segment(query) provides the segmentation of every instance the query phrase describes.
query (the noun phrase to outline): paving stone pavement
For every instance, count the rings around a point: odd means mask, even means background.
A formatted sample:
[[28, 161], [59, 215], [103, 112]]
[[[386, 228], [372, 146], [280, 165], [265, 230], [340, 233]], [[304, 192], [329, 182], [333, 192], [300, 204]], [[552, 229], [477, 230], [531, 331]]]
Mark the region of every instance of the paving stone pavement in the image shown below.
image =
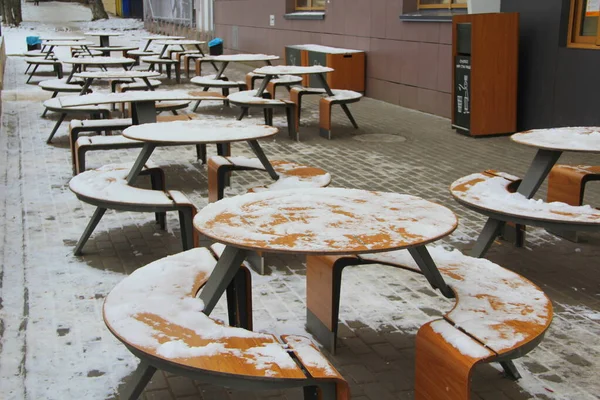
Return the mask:
[[[77, 200], [67, 187], [71, 172], [65, 122], [51, 146], [44, 142], [57, 116], [41, 119], [41, 101], [50, 96], [34, 85], [24, 85], [25, 62], [17, 57], [9, 57], [2, 100], [2, 130], [0, 134], [0, 249], [2, 256], [2, 353], [0, 374], [3, 378], [18, 370], [3, 386], [7, 398], [118, 398], [110, 386], [104, 392], [99, 385], [118, 384], [117, 378], [131, 373], [135, 360], [123, 349], [114, 354], [115, 343], [100, 319], [102, 299], [123, 275], [161, 257], [181, 251], [177, 218], [170, 214], [166, 233], [156, 228], [149, 214], [108, 212], [85, 247], [83, 257], [75, 257], [70, 253], [94, 208]], [[283, 130], [275, 138], [261, 142], [270, 159], [286, 159], [327, 169], [332, 175], [334, 186], [398, 192], [417, 195], [450, 207], [460, 217], [460, 228], [443, 243], [467, 251], [473, 244], [486, 219], [454, 203], [447, 189], [452, 181], [467, 174], [491, 168], [522, 176], [533, 157], [534, 150], [511, 142], [508, 137], [472, 138], [454, 133], [448, 120], [366, 98], [350, 107], [361, 129], [354, 130], [338, 108], [334, 112], [333, 141], [318, 137], [318, 109], [314, 100], [307, 100], [301, 124], [301, 143], [288, 140], [283, 115], [278, 114], [274, 122]], [[518, 383], [505, 379], [495, 364], [477, 367], [473, 379], [473, 399], [597, 399], [600, 389], [600, 277], [598, 273], [600, 234], [585, 234], [581, 243], [566, 242], [538, 229], [529, 229], [525, 249], [498, 241], [488, 253], [488, 258], [521, 274], [538, 284], [554, 301], [555, 319], [541, 346], [516, 362], [525, 377]], [[384, 266], [346, 268], [342, 287], [340, 345], [336, 355], [326, 355], [350, 383], [353, 400], [408, 399], [413, 398], [414, 372], [414, 336], [419, 326], [449, 309], [450, 303], [428, 287], [422, 278]], [[304, 259], [288, 255], [268, 255], [269, 276], [252, 275], [255, 328], [276, 333], [302, 333], [305, 314]], [[228, 390], [159, 371], [143, 394], [145, 400], [172, 399], [302, 399], [301, 390], [246, 392]], [[207, 204], [206, 168], [195, 160], [193, 146], [159, 148], [150, 159], [165, 168], [168, 188], [185, 192], [199, 208]], [[88, 158], [88, 167], [134, 160], [139, 150], [92, 152]], [[234, 174], [228, 197], [266, 180], [264, 173]], [[239, 110], [206, 103], [200, 110], [200, 118], [234, 118]], [[600, 157], [566, 153], [560, 162], [599, 164]], [[241, 79], [250, 67], [236, 64], [226, 72], [230, 79]], [[600, 204], [600, 185], [591, 183], [585, 201]], [[245, 145], [233, 144], [234, 155], [252, 155]], [[87, 274], [95, 272], [93, 289], [83, 285]], [[88, 369], [92, 355], [106, 368]], [[225, 318], [225, 309], [220, 302], [214, 315]], [[82, 288], [79, 297], [70, 296], [77, 291], [78, 279]], [[259, 122], [259, 112], [254, 112], [250, 122]], [[64, 381], [50, 370], [60, 368]], [[537, 196], [545, 197], [545, 186]]]

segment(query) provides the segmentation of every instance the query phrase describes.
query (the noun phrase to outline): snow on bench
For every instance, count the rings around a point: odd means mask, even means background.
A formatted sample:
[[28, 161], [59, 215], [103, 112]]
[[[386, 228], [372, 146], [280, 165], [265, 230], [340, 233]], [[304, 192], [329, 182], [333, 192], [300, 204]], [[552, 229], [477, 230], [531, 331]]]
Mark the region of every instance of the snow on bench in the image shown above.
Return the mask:
[[197, 295], [216, 266], [215, 256], [206, 248], [198, 248], [161, 259], [136, 270], [116, 286], [106, 298], [103, 309], [104, 320], [110, 331], [150, 367], [142, 366], [148, 376], [133, 384], [145, 386], [157, 367], [152, 366], [157, 360], [168, 361], [172, 372], [193, 373], [195, 379], [214, 380], [215, 373], [226, 378], [226, 383], [254, 383], [254, 389], [259, 388], [269, 389], [282, 384], [293, 386], [333, 385], [333, 394], [324, 396], [323, 400], [345, 400], [349, 398], [347, 383], [329, 362], [308, 339], [294, 336], [284, 336], [282, 344], [271, 334], [254, 332], [215, 321], [203, 313], [204, 305]]
[[490, 170], [483, 173], [475, 173], [459, 179], [451, 185], [450, 190], [455, 199], [461, 203], [485, 214], [486, 211], [512, 217], [522, 218], [531, 221], [572, 224], [580, 226], [589, 225], [600, 225], [600, 211], [590, 206], [572, 206], [564, 203], [556, 202], [547, 203], [542, 200], [529, 199], [511, 189], [520, 181], [518, 177]]

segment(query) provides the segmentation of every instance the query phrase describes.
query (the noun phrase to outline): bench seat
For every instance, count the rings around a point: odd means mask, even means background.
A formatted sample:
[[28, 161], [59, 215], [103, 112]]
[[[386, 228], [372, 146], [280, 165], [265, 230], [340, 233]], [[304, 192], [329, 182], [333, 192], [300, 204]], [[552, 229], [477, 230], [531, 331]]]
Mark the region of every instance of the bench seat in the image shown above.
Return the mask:
[[[311, 167], [288, 161], [270, 161], [273, 167], [279, 176], [278, 180], [265, 185], [248, 189], [252, 192], [257, 192], [267, 190], [281, 190], [295, 188], [327, 187], [331, 181], [331, 175], [327, 172], [319, 168]], [[208, 161], [208, 172], [209, 202], [214, 202], [223, 198], [226, 179], [232, 171], [251, 170], [265, 170], [261, 162], [256, 158], [250, 158], [238, 156], [233, 157], [211, 156]]]
[[77, 93], [81, 92], [83, 83], [82, 81], [76, 79], [72, 79], [70, 83], [66, 83], [68, 78], [62, 78], [60, 79], [55, 79], [45, 80], [38, 83], [41, 89], [48, 91], [57, 92], [72, 92]]
[[139, 57], [142, 62], [150, 64], [149, 70], [154, 70], [156, 64], [160, 66], [164, 65], [166, 67], [167, 77], [171, 80], [171, 67], [174, 67], [176, 78], [176, 83], [181, 83], [181, 74], [180, 63], [178, 60], [174, 60], [169, 58], [162, 58], [159, 56], [148, 56], [144, 57]]
[[204, 304], [196, 297], [214, 269], [217, 261], [215, 254], [206, 248], [198, 248], [161, 259], [136, 270], [117, 285], [106, 297], [103, 308], [104, 321], [111, 332], [136, 356], [142, 360], [137, 374], [138, 382], [132, 382], [133, 389], [120, 398], [136, 399], [157, 369], [167, 369], [174, 374], [185, 375], [197, 380], [223, 386], [249, 390], [294, 387], [318, 388], [324, 400], [349, 400], [348, 385], [337, 371], [308, 339], [295, 336], [282, 336], [282, 343], [272, 334], [253, 332], [240, 327], [230, 326], [214, 320], [202, 312]]
[[574, 230], [597, 230], [600, 226], [600, 210], [587, 206], [572, 206], [564, 203], [556, 202], [547, 203], [542, 200], [528, 199], [515, 191], [521, 179], [512, 175], [491, 170], [480, 173], [471, 174], [452, 183], [450, 190], [454, 198], [463, 205], [485, 215], [501, 221], [511, 221], [518, 224], [562, 229], [568, 228]]
[[333, 105], [341, 105], [343, 110], [355, 129], [358, 129], [358, 126], [352, 115], [347, 108], [347, 104], [358, 102], [363, 97], [361, 93], [348, 90], [341, 90], [333, 89], [334, 96], [330, 96], [322, 97], [319, 102], [319, 119], [320, 135], [328, 139], [331, 139], [331, 131], [332, 123], [331, 114]]
[[[553, 312], [551, 301], [536, 285], [519, 275], [487, 260], [465, 256], [457, 250], [449, 251], [439, 247], [429, 247], [429, 252], [444, 279], [454, 293], [456, 302], [453, 308], [441, 318], [427, 323], [418, 330], [416, 341], [416, 366], [415, 399], [470, 399], [470, 377], [473, 368], [477, 363], [499, 361], [508, 374], [518, 379], [518, 372], [510, 360], [522, 356], [533, 349], [540, 343], [552, 320]], [[351, 265], [381, 264], [408, 270], [422, 274], [408, 250], [353, 256], [307, 256], [307, 329], [312, 333], [331, 351], [335, 351], [338, 320], [342, 269]]]
[[81, 137], [76, 140], [74, 147], [74, 174], [76, 175], [86, 170], [86, 153], [92, 150], [108, 150], [125, 149], [142, 148], [145, 142], [129, 139], [121, 135], [112, 135], [110, 136], [101, 136]]
[[166, 221], [165, 212], [170, 211], [178, 211], [180, 220], [182, 242], [184, 250], [192, 248], [197, 240], [192, 224], [193, 218], [196, 212], [196, 208], [183, 193], [176, 191], [167, 191], [165, 187], [164, 172], [159, 168], [146, 166], [141, 173], [150, 175], [151, 179], [152, 189], [144, 189], [127, 184], [127, 176], [133, 164], [109, 164], [95, 170], [85, 171], [71, 179], [69, 187], [79, 200], [97, 207], [89, 223], [78, 242], [74, 250], [74, 255], [80, 255], [85, 244], [107, 209], [137, 212], [156, 212], [156, 220], [164, 230]]
[[108, 119], [110, 115], [111, 109], [110, 105], [94, 105], [86, 106], [64, 107], [61, 104], [58, 98], [52, 98], [43, 102], [45, 109], [49, 111], [60, 113], [60, 116], [52, 130], [47, 140], [47, 143], [51, 143], [52, 139], [60, 126], [68, 114], [79, 115], [86, 114], [93, 118], [94, 117], [100, 117], [100, 119]]
[[288, 75], [282, 75], [270, 80], [267, 86], [266, 90], [271, 94], [271, 98], [276, 99], [276, 91], [277, 87], [282, 86], [286, 88], [290, 91], [290, 88], [294, 85], [301, 84], [303, 80], [302, 76]]

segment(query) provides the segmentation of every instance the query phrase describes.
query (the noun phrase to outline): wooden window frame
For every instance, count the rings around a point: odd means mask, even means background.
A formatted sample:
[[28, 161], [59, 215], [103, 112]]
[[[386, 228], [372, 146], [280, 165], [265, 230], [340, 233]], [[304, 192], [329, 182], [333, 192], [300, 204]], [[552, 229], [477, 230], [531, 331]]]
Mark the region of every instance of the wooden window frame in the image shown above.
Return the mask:
[[325, 11], [325, 6], [321, 7], [316, 6], [312, 6], [312, 4], [314, 0], [309, 0], [311, 4], [311, 6], [306, 7], [302, 7], [298, 6], [298, 0], [295, 0], [295, 11]]
[[596, 36], [584, 36], [580, 34], [583, 21], [583, 10], [584, 0], [570, 0], [570, 8], [568, 32], [567, 46], [573, 48], [600, 49], [600, 17], [598, 17], [598, 28]]
[[418, 0], [417, 4], [417, 8], [420, 9], [448, 9], [467, 8], [467, 4], [466, 3], [460, 4], [455, 3], [456, 0], [450, 0], [450, 3], [446, 4], [421, 4], [421, 0]]

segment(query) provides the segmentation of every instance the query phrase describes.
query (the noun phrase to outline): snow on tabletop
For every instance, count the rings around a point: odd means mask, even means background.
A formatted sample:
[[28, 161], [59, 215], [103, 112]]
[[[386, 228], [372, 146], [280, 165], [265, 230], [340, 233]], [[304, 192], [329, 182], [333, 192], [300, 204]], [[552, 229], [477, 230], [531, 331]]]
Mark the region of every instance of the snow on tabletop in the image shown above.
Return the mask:
[[600, 152], [600, 127], [561, 127], [563, 128], [541, 129], [532, 130], [515, 134], [511, 136], [512, 140], [521, 144], [543, 148], [569, 151]]
[[289, 75], [281, 75], [276, 78], [271, 80], [270, 82], [277, 83], [297, 83], [302, 82], [303, 78], [299, 76]]
[[64, 46], [74, 47], [81, 46], [89, 46], [94, 44], [94, 43], [87, 41], [66, 41], [68, 40], [61, 41], [55, 40], [57, 41], [52, 41], [49, 43], [43, 43], [44, 45], [49, 46], [59, 47]]
[[275, 55], [257, 54], [232, 54], [230, 55], [225, 55], [211, 56], [211, 59], [215, 61], [228, 62], [263, 61], [277, 60], [281, 57]]
[[143, 78], [156, 77], [162, 75], [156, 71], [143, 71], [131, 70], [127, 71], [123, 70], [121, 71], [88, 71], [76, 73], [75, 72], [74, 76], [80, 78], [110, 79], [119, 78]]
[[89, 36], [121, 36], [124, 34], [120, 32], [116, 32], [96, 31], [90, 31], [88, 32], [84, 32], [84, 35]]
[[495, 355], [473, 339], [457, 329], [444, 320], [438, 320], [431, 323], [432, 330], [442, 336], [443, 339], [462, 354], [469, 357], [477, 359], [486, 358]]
[[253, 71], [255, 74], [274, 75], [284, 75], [288, 74], [290, 75], [305, 74], [324, 73], [331, 72], [335, 71], [331, 68], [317, 65], [313, 66], [288, 66], [282, 65], [280, 66], [267, 66], [256, 69]]
[[[332, 47], [320, 45], [312, 44], [307, 44], [303, 45], [296, 45], [292, 46], [293, 48], [311, 51], [327, 53], [336, 54], [342, 54], [357, 53], [364, 52], [361, 50], [357, 50], [341, 48]], [[294, 15], [298, 15], [298, 13], [294, 13]]]
[[70, 36], [72, 37], [66, 36], [62, 36], [64, 37], [59, 36], [49, 37], [45, 36], [41, 36], [39, 39], [43, 41], [83, 41], [87, 40], [86, 38], [79, 36]]
[[214, 73], [213, 75], [197, 76], [191, 79], [190, 82], [196, 84], [202, 84], [218, 86], [230, 86], [234, 85], [245, 84], [244, 82], [240, 81], [239, 82], [233, 81], [229, 81], [221, 79], [216, 79], [216, 75]]
[[46, 88], [50, 89], [59, 88], [77, 89], [81, 90], [82, 87], [81, 84], [76, 83], [76, 80], [72, 80], [71, 83], [67, 83], [67, 78], [60, 79], [51, 79], [42, 81], [37, 84], [42, 88]]
[[227, 198], [208, 205], [195, 216], [194, 225], [204, 234], [218, 241], [241, 246], [274, 251], [307, 252], [319, 254], [353, 252], [381, 251], [406, 247], [434, 240], [447, 235], [456, 228], [457, 217], [447, 208], [417, 197], [392, 193], [334, 188], [326, 189], [303, 189], [268, 191]]
[[207, 43], [204, 41], [190, 40], [186, 40], [185, 39], [181, 40], [158, 40], [154, 42], [155, 44], [162, 45], [201, 45]]
[[150, 41], [159, 40], [174, 40], [185, 39], [185, 37], [183, 36], [145, 36], [141, 38], [145, 40], [152, 40]]
[[[447, 284], [457, 293], [457, 306], [445, 315], [458, 327], [465, 330], [495, 352], [502, 352], [529, 341], [544, 332], [552, 317], [552, 306], [546, 295], [535, 285], [521, 276], [497, 265], [488, 260], [466, 256], [457, 250], [449, 251], [440, 246], [431, 246], [428, 250]], [[373, 261], [404, 266], [414, 269], [419, 268], [407, 250], [365, 255], [364, 258]]]
[[234, 102], [254, 104], [282, 104], [282, 100], [276, 99], [269, 99], [256, 96], [258, 90], [247, 90], [235, 92], [227, 96], [230, 101]]
[[130, 64], [135, 63], [135, 60], [131, 58], [121, 57], [95, 57], [84, 56], [80, 57], [75, 57], [63, 60], [64, 63], [73, 64], [85, 64], [98, 65], [121, 64]]
[[327, 96], [331, 99], [340, 100], [345, 100], [358, 99], [362, 97], [361, 93], [349, 90], [343, 90], [333, 89], [334, 96]]
[[[58, 100], [61, 107], [71, 107], [81, 105], [107, 104], [114, 103], [145, 101], [163, 101], [186, 100], [195, 100], [200, 98], [203, 100], [210, 100], [214, 98], [200, 90], [194, 90], [190, 91], [184, 90], [156, 90], [154, 91], [130, 91], [119, 93], [94, 93], [81, 96], [65, 96], [51, 100]], [[219, 97], [215, 97], [214, 100], [223, 100]]]
[[[278, 376], [281, 370], [300, 371], [283, 347], [270, 335], [250, 331], [217, 323], [203, 313], [204, 303], [194, 294], [212, 272], [217, 262], [207, 248], [197, 248], [158, 260], [138, 269], [118, 284], [107, 296], [104, 305], [104, 318], [111, 331], [123, 341], [146, 352], [186, 364], [224, 372], [237, 372], [227, 369], [227, 357], [237, 358], [236, 364], [241, 363], [260, 370], [268, 376]], [[216, 355], [219, 359], [209, 360]], [[255, 340], [243, 341], [239, 338]]]
[[188, 121], [176, 121], [145, 124], [130, 127], [124, 130], [123, 135], [129, 138], [144, 141], [170, 143], [210, 143], [239, 141], [257, 139], [271, 136], [277, 133], [278, 129], [270, 126], [253, 124], [246, 121], [216, 120], [190, 120]]
[[457, 199], [481, 208], [505, 214], [540, 220], [549, 220], [561, 222], [577, 222], [591, 224], [600, 224], [600, 211], [589, 206], [573, 206], [559, 202], [548, 203], [542, 200], [529, 199], [518, 193], [510, 193], [506, 188], [512, 180], [497, 176], [492, 177], [481, 173], [475, 173], [462, 178], [454, 182], [451, 186], [451, 192]]
[[69, 188], [76, 194], [91, 198], [111, 201], [129, 204], [172, 204], [172, 200], [169, 199], [164, 192], [156, 190], [142, 189], [127, 185], [126, 178], [131, 168], [131, 164], [113, 164], [103, 166], [97, 169], [86, 171], [72, 178], [69, 184]]

